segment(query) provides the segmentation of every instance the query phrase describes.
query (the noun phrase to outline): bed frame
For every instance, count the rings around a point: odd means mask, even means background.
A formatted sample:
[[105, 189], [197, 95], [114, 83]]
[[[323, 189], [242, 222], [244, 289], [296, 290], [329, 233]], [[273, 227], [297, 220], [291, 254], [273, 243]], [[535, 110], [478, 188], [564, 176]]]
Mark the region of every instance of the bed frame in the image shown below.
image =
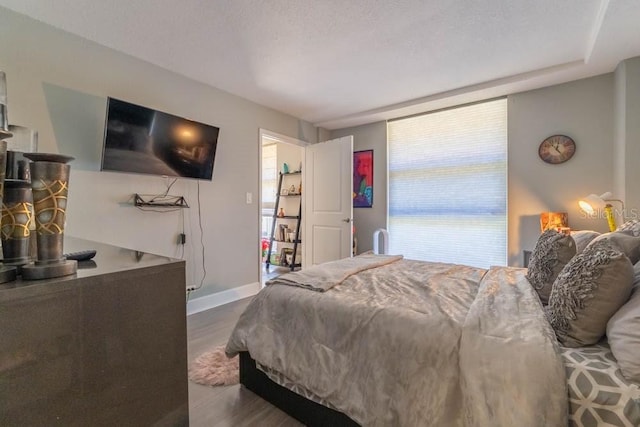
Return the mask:
[[311, 426], [354, 427], [360, 425], [344, 414], [307, 399], [296, 393], [270, 380], [265, 373], [256, 368], [256, 364], [248, 352], [240, 352], [239, 369], [240, 383], [250, 390], [306, 425]]

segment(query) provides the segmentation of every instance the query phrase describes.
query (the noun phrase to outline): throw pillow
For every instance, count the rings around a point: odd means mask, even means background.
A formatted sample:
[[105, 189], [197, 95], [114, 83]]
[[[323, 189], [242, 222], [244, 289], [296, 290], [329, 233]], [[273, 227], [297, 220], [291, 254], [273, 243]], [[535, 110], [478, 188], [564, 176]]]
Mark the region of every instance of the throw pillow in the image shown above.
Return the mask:
[[618, 363], [624, 377], [629, 380], [640, 384], [640, 262], [634, 266], [634, 285], [631, 297], [613, 316], [609, 321], [607, 325], [607, 336], [611, 350]]
[[591, 241], [602, 234], [596, 231], [588, 230], [581, 230], [577, 231], [572, 231], [571, 235], [575, 242], [576, 246], [576, 253], [581, 253]]
[[640, 220], [629, 220], [618, 227], [616, 231], [629, 231], [635, 236], [640, 236]]
[[536, 291], [543, 304], [547, 304], [554, 281], [565, 265], [573, 258], [576, 253], [576, 246], [572, 237], [558, 232], [552, 229], [550, 229], [541, 234], [537, 242], [531, 255], [526, 276], [530, 283]]
[[635, 236], [632, 230], [628, 229], [627, 230], [617, 231], [602, 234], [593, 239], [589, 244], [593, 244], [601, 240], [609, 240], [612, 244], [615, 247], [626, 255], [634, 266], [640, 259], [640, 236]]
[[631, 291], [634, 271], [633, 266], [625, 254], [620, 251], [608, 240], [601, 240], [589, 245], [582, 253], [575, 256], [565, 267], [554, 282], [547, 311], [550, 322], [561, 344], [567, 347], [577, 347], [595, 344], [605, 335], [608, 320], [629, 298]]

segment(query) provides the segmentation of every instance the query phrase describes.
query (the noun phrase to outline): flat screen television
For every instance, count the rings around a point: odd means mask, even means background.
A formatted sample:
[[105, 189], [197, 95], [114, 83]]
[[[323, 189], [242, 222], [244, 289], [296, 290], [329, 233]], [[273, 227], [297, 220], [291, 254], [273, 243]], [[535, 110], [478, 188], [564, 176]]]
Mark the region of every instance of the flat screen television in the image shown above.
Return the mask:
[[218, 127], [202, 123], [109, 97], [107, 101], [107, 109], [101, 165], [101, 171], [111, 171], [208, 180], [212, 180], [214, 163], [219, 133]]

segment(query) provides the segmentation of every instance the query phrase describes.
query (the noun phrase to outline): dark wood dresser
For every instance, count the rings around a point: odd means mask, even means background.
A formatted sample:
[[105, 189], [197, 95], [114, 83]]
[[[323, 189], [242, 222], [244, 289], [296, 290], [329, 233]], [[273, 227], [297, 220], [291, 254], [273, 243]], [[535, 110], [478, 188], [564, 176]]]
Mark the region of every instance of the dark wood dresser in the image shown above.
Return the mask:
[[183, 261], [89, 241], [67, 237], [63, 246], [66, 253], [89, 249], [98, 250], [93, 260], [79, 262], [77, 275], [36, 281], [16, 281], [0, 285], [0, 426], [188, 426], [187, 341], [186, 332], [185, 265]]

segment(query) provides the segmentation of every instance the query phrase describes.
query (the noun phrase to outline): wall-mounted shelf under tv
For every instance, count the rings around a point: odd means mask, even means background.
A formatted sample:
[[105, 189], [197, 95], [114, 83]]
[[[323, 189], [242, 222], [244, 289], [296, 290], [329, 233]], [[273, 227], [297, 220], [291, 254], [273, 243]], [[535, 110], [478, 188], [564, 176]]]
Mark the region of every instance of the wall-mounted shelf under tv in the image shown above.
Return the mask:
[[186, 201], [184, 197], [180, 196], [159, 195], [146, 195], [134, 194], [134, 205], [137, 207], [155, 207], [178, 208], [190, 208]]

